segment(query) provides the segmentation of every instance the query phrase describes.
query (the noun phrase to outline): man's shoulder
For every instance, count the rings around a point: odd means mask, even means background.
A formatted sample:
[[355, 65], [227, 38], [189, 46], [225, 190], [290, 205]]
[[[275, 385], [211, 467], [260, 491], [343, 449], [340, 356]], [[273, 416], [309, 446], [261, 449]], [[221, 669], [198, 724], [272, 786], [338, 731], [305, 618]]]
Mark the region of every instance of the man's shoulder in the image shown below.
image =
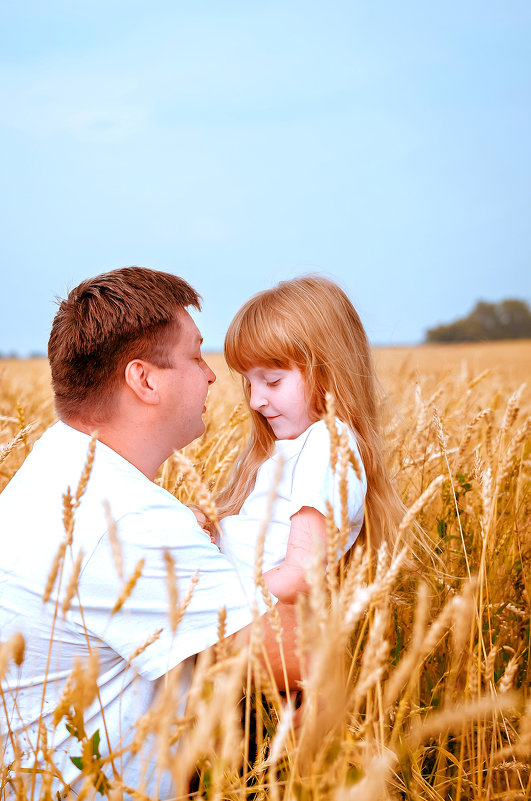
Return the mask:
[[57, 422], [44, 432], [39, 439], [35, 442], [31, 451], [15, 474], [0, 495], [0, 502], [4, 506], [25, 496], [28, 504], [35, 501], [39, 495], [53, 493], [54, 488], [62, 485], [66, 476], [70, 477], [69, 482], [63, 486], [63, 492], [73, 484], [73, 477], [77, 475], [79, 480], [86, 457], [86, 449], [81, 449], [81, 443], [69, 442], [65, 424]]
[[[43, 520], [59, 517], [64, 494], [69, 492], [74, 498], [79, 489], [83, 490], [76, 516], [79, 522], [90, 517], [98, 518], [98, 529], [103, 522], [104, 502], [115, 519], [128, 515], [139, 515], [168, 513], [187, 516], [188, 510], [168, 492], [150, 480], [137, 468], [99, 440], [95, 443], [94, 458], [91, 458], [91, 437], [59, 421], [48, 429], [36, 443], [18, 472], [0, 495], [0, 508], [5, 514], [22, 512], [23, 519], [34, 518], [36, 513]], [[32, 503], [28, 509], [28, 498]]]

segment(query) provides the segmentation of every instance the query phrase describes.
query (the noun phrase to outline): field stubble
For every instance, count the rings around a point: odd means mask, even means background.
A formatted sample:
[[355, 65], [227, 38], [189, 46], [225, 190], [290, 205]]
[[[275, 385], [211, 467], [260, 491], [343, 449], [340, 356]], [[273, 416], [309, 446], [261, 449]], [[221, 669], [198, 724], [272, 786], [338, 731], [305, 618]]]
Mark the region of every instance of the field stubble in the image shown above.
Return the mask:
[[[385, 435], [390, 467], [407, 510], [401, 528], [402, 540], [411, 542], [417, 562], [401, 566], [399, 551], [383, 550], [372, 560], [358, 548], [343, 571], [324, 575], [317, 562], [310, 569], [311, 596], [300, 600], [300, 650], [307, 666], [296, 709], [293, 700], [281, 695], [260, 666], [260, 638], [253, 636], [248, 660], [229, 650], [220, 617], [220, 643], [198, 661], [186, 716], [178, 718], [173, 681], [166, 684], [157, 707], [137, 722], [136, 741], [139, 745], [150, 728], [159, 731], [160, 765], [172, 773], [179, 796], [186, 796], [193, 775], [196, 793], [207, 798], [333, 799], [339, 801], [383, 799], [531, 799], [531, 712], [529, 663], [531, 567], [531, 396], [528, 381], [531, 342], [376, 349], [374, 361], [387, 394]], [[210, 394], [205, 437], [166, 462], [157, 481], [184, 501], [194, 501], [210, 511], [212, 495], [223, 483], [246, 434], [247, 418], [239, 406], [239, 383], [230, 377], [219, 354], [207, 358], [219, 377]], [[0, 491], [21, 463], [34, 441], [54, 419], [47, 365], [43, 360], [0, 362]], [[113, 779], [114, 797], [120, 797], [120, 776], [111, 776], [108, 757], [83, 764], [84, 794], [93, 796], [103, 773]], [[25, 797], [15, 765], [0, 767], [1, 795]], [[5, 643], [0, 654], [0, 673], [16, 654], [16, 643]], [[65, 719], [84, 713], [73, 697], [62, 705]], [[53, 769], [53, 753], [48, 754], [48, 768]]]

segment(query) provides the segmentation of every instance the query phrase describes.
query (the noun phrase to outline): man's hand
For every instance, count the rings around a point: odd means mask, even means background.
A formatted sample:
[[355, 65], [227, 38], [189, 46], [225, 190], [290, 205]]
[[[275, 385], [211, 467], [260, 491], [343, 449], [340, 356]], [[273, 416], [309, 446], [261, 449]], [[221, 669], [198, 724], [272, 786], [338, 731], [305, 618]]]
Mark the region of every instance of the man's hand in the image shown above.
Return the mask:
[[[276, 608], [280, 619], [282, 630], [282, 643], [280, 648], [274, 627], [271, 621], [271, 613], [264, 614], [256, 625], [261, 625], [263, 629], [263, 642], [264, 652], [262, 656], [263, 667], [274, 679], [279, 690], [297, 689], [301, 678], [301, 667], [297, 644], [297, 616], [295, 604], [286, 604], [278, 601]], [[252, 623], [232, 635], [236, 647], [242, 647], [249, 642]]]

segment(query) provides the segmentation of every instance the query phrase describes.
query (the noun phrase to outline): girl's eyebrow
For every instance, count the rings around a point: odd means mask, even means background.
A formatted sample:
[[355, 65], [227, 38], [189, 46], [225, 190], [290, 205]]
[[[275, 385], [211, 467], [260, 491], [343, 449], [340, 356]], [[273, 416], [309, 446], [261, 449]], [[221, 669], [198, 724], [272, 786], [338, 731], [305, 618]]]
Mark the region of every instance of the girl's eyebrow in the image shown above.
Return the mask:
[[[261, 365], [257, 365], [256, 368], [260, 373], [261, 375], [266, 376], [273, 374], [280, 374], [286, 371], [286, 368], [279, 367], [273, 366], [275, 367], [269, 367]], [[249, 371], [245, 371], [243, 374], [245, 377]]]

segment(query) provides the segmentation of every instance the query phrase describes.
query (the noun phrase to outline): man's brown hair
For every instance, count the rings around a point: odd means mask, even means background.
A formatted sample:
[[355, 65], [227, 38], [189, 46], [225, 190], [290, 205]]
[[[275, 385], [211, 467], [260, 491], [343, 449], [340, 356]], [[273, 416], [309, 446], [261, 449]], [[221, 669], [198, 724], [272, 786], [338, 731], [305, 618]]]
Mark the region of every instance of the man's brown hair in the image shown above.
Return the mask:
[[172, 366], [169, 359], [168, 348], [178, 332], [177, 313], [190, 305], [200, 310], [200, 296], [185, 280], [168, 273], [134, 266], [119, 269], [85, 280], [62, 300], [53, 322], [48, 347], [56, 409], [60, 418], [87, 417], [94, 421], [104, 420], [112, 409], [113, 391], [120, 385], [126, 364], [134, 358], [143, 359], [163, 368]]

